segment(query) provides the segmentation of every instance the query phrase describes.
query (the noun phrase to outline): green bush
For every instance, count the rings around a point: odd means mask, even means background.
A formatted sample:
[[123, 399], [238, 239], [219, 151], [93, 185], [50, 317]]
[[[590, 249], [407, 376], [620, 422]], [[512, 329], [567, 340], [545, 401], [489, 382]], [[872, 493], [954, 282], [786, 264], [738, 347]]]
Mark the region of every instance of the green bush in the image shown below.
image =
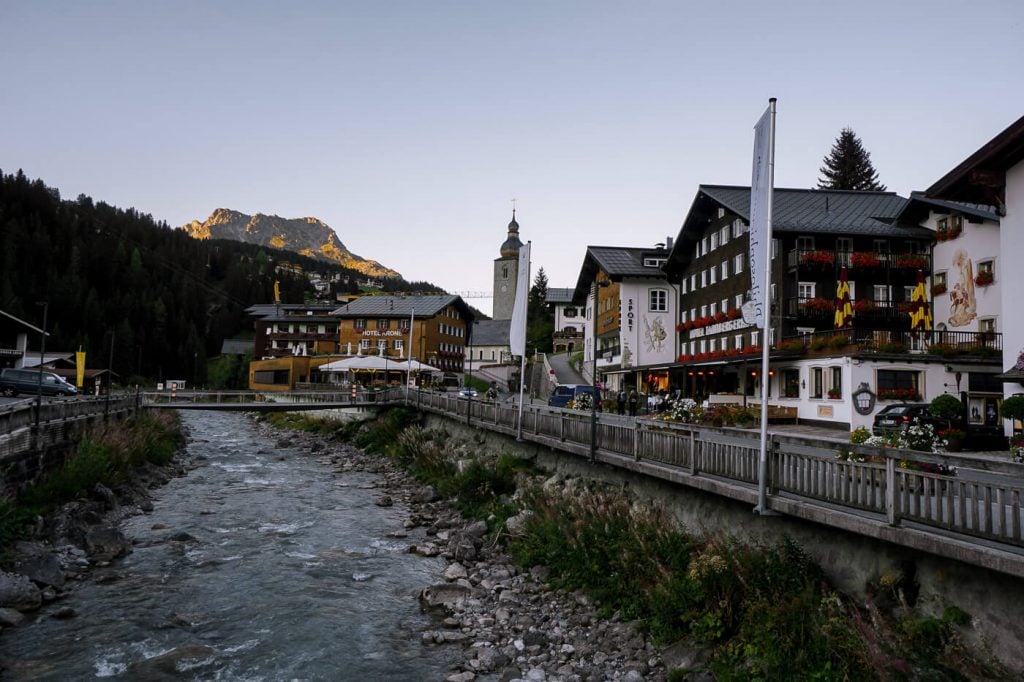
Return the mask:
[[1004, 419], [1024, 420], [1024, 396], [1016, 395], [1007, 398], [1002, 401], [1000, 408], [1000, 416]]
[[929, 412], [937, 418], [945, 420], [948, 423], [959, 420], [963, 414], [963, 403], [957, 398], [950, 394], [943, 394], [934, 398], [929, 405]]

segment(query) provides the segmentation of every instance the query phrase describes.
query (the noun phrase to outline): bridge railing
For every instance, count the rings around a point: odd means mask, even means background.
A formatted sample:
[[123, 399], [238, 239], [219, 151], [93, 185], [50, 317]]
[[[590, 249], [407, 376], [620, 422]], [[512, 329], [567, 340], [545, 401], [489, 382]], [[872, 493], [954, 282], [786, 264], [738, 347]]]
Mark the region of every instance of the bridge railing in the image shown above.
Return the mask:
[[[895, 527], [911, 521], [916, 526], [952, 532], [1023, 548], [1021, 496], [1024, 491], [1024, 466], [1005, 459], [946, 453], [937, 454], [852, 444], [845, 441], [772, 433], [768, 442], [769, 495], [864, 514]], [[612, 418], [599, 420], [596, 445], [600, 461], [615, 465], [617, 456], [676, 468], [694, 476], [709, 477], [752, 489], [758, 484], [759, 433], [741, 429], [719, 428], [646, 419], [626, 420]], [[523, 438], [570, 451], [586, 452], [590, 449], [592, 428], [590, 414], [532, 405], [523, 409]], [[469, 408], [471, 425], [513, 434], [517, 432], [518, 406], [508, 403], [461, 399], [453, 395], [422, 392], [409, 399], [419, 407], [465, 420]]]

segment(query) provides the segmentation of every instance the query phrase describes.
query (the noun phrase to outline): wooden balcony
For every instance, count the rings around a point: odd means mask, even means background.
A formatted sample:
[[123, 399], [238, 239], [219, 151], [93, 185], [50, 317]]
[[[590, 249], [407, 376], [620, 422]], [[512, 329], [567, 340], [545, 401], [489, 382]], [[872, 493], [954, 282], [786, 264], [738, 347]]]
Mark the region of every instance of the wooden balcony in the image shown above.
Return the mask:
[[833, 275], [836, 279], [840, 268], [847, 267], [851, 279], [887, 272], [896, 275], [916, 275], [918, 269], [930, 274], [932, 266], [930, 254], [896, 254], [866, 251], [844, 251], [825, 249], [793, 249], [787, 253], [786, 262], [788, 269], [806, 272]]
[[1001, 361], [1002, 334], [984, 332], [936, 331], [912, 332], [908, 330], [875, 330], [854, 328], [824, 330], [809, 334], [786, 338], [775, 348], [794, 353], [809, 351], [840, 351], [844, 354], [858, 353], [901, 354], [911, 353], [929, 355], [947, 359], [975, 358], [985, 360]]

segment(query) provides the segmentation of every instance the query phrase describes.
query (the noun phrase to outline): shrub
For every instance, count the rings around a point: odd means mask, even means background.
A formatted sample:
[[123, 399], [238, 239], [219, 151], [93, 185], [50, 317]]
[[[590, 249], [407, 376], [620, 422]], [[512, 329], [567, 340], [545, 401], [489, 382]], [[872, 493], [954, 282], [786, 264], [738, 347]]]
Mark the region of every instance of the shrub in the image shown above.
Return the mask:
[[852, 431], [850, 437], [850, 442], [856, 444], [863, 444], [872, 437], [870, 430], [864, 426], [860, 426]]
[[959, 419], [963, 413], [963, 403], [957, 398], [950, 394], [944, 394], [936, 397], [932, 400], [929, 406], [929, 411], [932, 415], [949, 423]]
[[1024, 396], [1016, 395], [1007, 398], [1002, 401], [1000, 408], [1000, 414], [1003, 419], [1024, 420]]

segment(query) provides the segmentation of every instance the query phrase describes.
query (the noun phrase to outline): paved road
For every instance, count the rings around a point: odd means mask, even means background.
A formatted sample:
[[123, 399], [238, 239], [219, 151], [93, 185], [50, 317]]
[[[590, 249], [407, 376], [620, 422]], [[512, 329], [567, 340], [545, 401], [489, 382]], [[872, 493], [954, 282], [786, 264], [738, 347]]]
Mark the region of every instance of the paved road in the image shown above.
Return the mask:
[[575, 371], [569, 364], [569, 353], [548, 354], [548, 361], [556, 375], [557, 383], [562, 384], [585, 384], [587, 383], [580, 374]]

